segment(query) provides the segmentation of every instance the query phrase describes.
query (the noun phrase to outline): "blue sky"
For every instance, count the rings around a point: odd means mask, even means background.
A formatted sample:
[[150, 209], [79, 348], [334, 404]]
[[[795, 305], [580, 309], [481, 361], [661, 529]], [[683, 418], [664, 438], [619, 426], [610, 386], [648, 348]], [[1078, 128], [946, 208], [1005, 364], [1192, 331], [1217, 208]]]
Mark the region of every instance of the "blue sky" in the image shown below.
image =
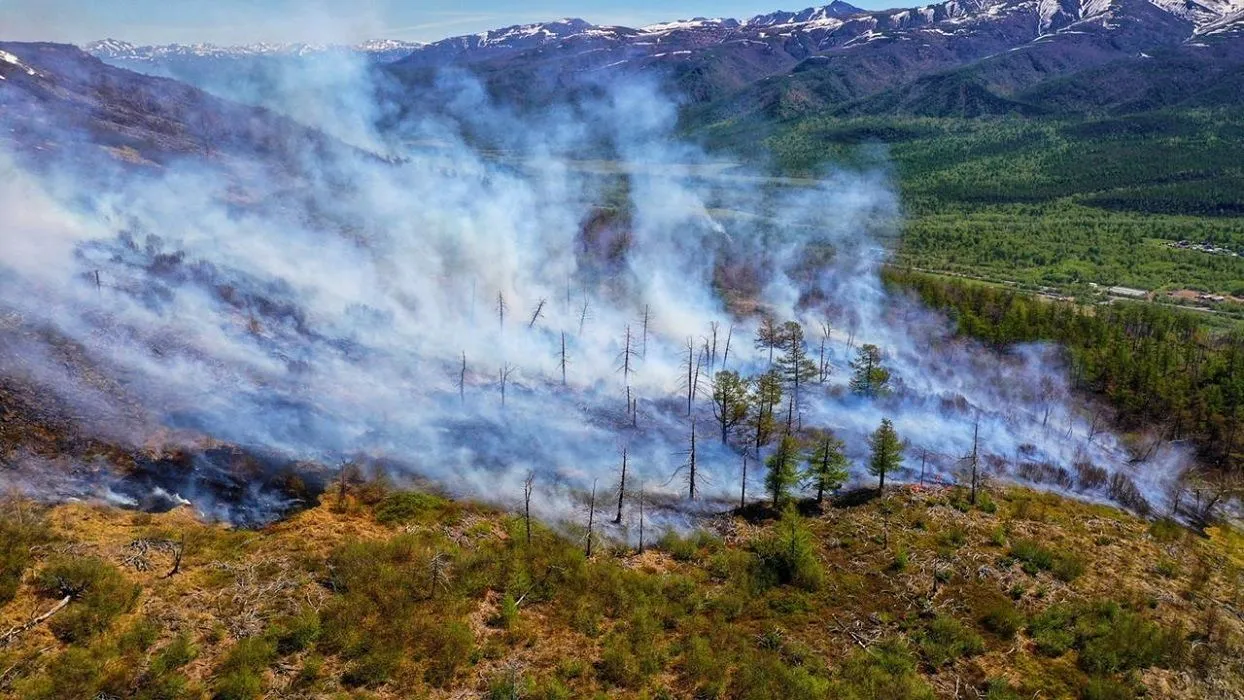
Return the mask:
[[[395, 38], [426, 41], [513, 24], [574, 16], [596, 23], [636, 26], [655, 22], [694, 17], [745, 17], [778, 9], [795, 10], [808, 6], [810, 0], [680, 0], [672, 1], [544, 0], [476, 0], [469, 2], [446, 0], [0, 0], [0, 40], [40, 40], [82, 43], [107, 36], [139, 43], [246, 43], [258, 41], [355, 41], [368, 38]], [[860, 0], [857, 5], [870, 8], [894, 5]], [[830, 0], [812, 0], [823, 5]]]

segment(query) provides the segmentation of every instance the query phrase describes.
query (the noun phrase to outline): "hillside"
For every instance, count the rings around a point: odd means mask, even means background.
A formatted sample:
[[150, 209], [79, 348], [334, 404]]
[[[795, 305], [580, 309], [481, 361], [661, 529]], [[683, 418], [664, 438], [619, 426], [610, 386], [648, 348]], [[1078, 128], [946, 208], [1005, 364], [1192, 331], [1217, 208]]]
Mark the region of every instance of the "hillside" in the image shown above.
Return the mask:
[[877, 499], [858, 493], [775, 520], [762, 508], [704, 521], [685, 535], [646, 532], [644, 552], [618, 544], [608, 524], [589, 558], [582, 551], [586, 511], [554, 531], [534, 522], [529, 543], [521, 517], [425, 494], [392, 492], [380, 483], [354, 483], [343, 500], [327, 494], [320, 506], [256, 532], [203, 525], [184, 509], [154, 516], [80, 503], [46, 509], [10, 500], [3, 509], [0, 629], [9, 631], [0, 650], [0, 695], [17, 698], [116, 697], [162, 698], [325, 697], [462, 697], [464, 693], [494, 698], [645, 697], [795, 698], [1051, 697], [1147, 698], [1230, 698], [1244, 690], [1237, 578], [1244, 561], [1244, 537], [1221, 527], [1199, 535], [1165, 520], [1150, 524], [1116, 510], [1017, 489], [989, 489], [972, 508], [965, 490], [904, 487]]

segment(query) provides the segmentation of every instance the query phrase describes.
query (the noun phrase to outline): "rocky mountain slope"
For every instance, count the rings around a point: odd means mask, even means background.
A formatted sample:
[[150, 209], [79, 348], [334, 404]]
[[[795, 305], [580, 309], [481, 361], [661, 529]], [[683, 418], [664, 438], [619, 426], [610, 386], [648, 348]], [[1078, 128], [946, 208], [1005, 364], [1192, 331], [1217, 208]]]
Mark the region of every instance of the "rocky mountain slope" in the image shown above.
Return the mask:
[[0, 42], [0, 142], [7, 141], [14, 151], [42, 163], [65, 157], [84, 161], [103, 154], [120, 163], [156, 165], [189, 155], [211, 161], [230, 155], [252, 158], [288, 155], [340, 146], [323, 134], [261, 108], [246, 106], [215, 97], [197, 88], [170, 79], [148, 76], [113, 67], [73, 46], [63, 44]]

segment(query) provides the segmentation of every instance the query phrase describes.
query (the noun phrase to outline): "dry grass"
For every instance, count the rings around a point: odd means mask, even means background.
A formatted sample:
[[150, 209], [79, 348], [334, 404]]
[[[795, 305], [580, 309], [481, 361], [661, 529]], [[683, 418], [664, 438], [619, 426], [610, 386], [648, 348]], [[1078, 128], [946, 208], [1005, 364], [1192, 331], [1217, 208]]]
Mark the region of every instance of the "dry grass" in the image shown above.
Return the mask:
[[[1240, 663], [1244, 623], [1238, 607], [1244, 536], [1222, 526], [1205, 536], [1177, 529], [1156, 537], [1149, 523], [1112, 509], [1018, 489], [994, 493], [998, 512], [954, 509], [947, 489], [898, 489], [859, 506], [833, 507], [805, 520], [827, 580], [817, 591], [748, 589], [738, 567], [748, 562], [747, 547], [770, 531], [770, 522], [735, 518], [716, 525], [723, 542], [676, 558], [660, 550], [607, 549], [587, 564], [585, 581], [602, 590], [618, 580], [655, 591], [684, 579], [693, 587], [691, 608], [677, 612], [657, 600], [610, 611], [603, 591], [553, 587], [547, 596], [516, 594], [519, 614], [508, 628], [497, 622], [507, 587], [496, 577], [475, 595], [456, 588], [443, 603], [429, 602], [428, 613], [464, 622], [476, 649], [444, 687], [406, 678], [421, 661], [407, 658], [390, 680], [368, 688], [369, 698], [483, 696], [499, 678], [518, 678], [531, 693], [564, 687], [574, 698], [595, 693], [629, 696], [665, 690], [677, 697], [691, 697], [697, 690], [684, 674], [684, 646], [693, 635], [719, 640], [726, 677], [734, 683], [745, 659], [776, 643], [786, 664], [793, 659], [833, 678], [842, 659], [896, 637], [918, 641], [934, 617], [952, 617], [984, 638], [984, 650], [935, 667], [921, 661], [918, 671], [938, 697], [964, 697], [996, 680], [1045, 698], [1078, 691], [1086, 679], [1072, 654], [1057, 658], [1042, 657], [1025, 627], [1006, 639], [977, 624], [987, 603], [1005, 598], [1029, 619], [1054, 604], [1111, 599], [1187, 639], [1188, 657], [1167, 668], [1143, 668], [1134, 677], [1155, 698], [1240, 697], [1244, 672]], [[110, 646], [139, 620], [152, 621], [159, 633], [150, 651], [134, 659], [136, 677], [149, 667], [155, 652], [183, 633], [193, 640], [198, 655], [182, 668], [189, 697], [209, 696], [222, 661], [239, 639], [265, 634], [303, 610], [324, 611], [340, 594], [330, 583], [329, 561], [347, 542], [385, 542], [405, 531], [455, 550], [455, 576], [469, 565], [468, 554], [515, 552], [509, 515], [466, 504], [454, 504], [453, 518], [389, 526], [378, 523], [371, 507], [353, 498], [343, 507], [330, 501], [259, 531], [236, 531], [199, 522], [185, 509], [150, 515], [79, 503], [52, 507], [42, 516], [54, 538], [33, 548], [33, 563], [15, 599], [0, 609], [0, 631], [15, 627], [51, 606], [32, 586], [32, 575], [55, 557], [97, 557], [143, 589], [133, 610], [117, 619], [93, 649]], [[343, 689], [340, 680], [352, 662], [335, 654], [320, 654], [313, 644], [276, 657], [261, 676], [271, 697], [321, 697]], [[599, 664], [610, 640], [635, 628], [638, 613], [657, 615], [657, 665], [632, 686], [618, 687], [602, 677]], [[66, 646], [41, 624], [0, 652], [0, 696], [11, 696], [40, 675]], [[1066, 581], [1043, 569], [1030, 574], [1007, 556], [1011, 544], [1022, 539], [1085, 558], [1084, 573]], [[171, 547], [148, 547], [144, 566], [134, 566], [134, 541], [176, 542], [185, 548], [178, 574], [168, 577], [175, 556]], [[311, 656], [323, 657], [317, 680], [308, 682], [298, 676]], [[585, 604], [603, 607], [588, 623], [575, 610]]]

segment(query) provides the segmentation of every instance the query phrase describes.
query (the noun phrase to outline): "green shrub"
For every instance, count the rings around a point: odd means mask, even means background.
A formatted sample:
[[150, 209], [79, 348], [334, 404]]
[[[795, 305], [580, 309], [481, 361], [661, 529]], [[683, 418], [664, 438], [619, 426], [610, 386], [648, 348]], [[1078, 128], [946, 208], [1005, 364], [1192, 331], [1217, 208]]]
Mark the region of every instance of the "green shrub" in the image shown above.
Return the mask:
[[721, 552], [724, 548], [721, 539], [704, 530], [697, 530], [685, 535], [679, 535], [676, 531], [670, 530], [665, 532], [657, 544], [658, 548], [670, 554], [675, 560], [684, 562], [699, 561], [705, 558], [704, 554], [712, 555]]
[[439, 496], [418, 492], [402, 492], [391, 494], [383, 498], [375, 509], [376, 519], [383, 524], [398, 525], [424, 520], [428, 520], [451, 507], [451, 502]]
[[106, 630], [115, 617], [131, 610], [139, 594], [139, 587], [126, 581], [116, 568], [96, 558], [61, 558], [53, 561], [40, 572], [36, 580], [36, 587], [42, 595], [55, 598], [72, 597], [69, 607], [52, 618], [48, 624], [55, 637], [67, 643], [81, 643]]
[[929, 622], [917, 637], [919, 646], [925, 658], [931, 666], [938, 667], [964, 656], [969, 656], [981, 653], [984, 649], [984, 642], [978, 634], [951, 616], [940, 614]]
[[718, 696], [723, 692], [727, 671], [726, 659], [720, 650], [714, 649], [708, 639], [700, 636], [693, 636], [687, 642], [683, 657], [683, 673], [688, 682], [697, 688], [697, 696]]
[[503, 597], [500, 604], [496, 618], [496, 625], [504, 629], [513, 629], [518, 620], [519, 612], [518, 605], [512, 593], [507, 592]]
[[870, 649], [857, 651], [845, 661], [839, 669], [836, 677], [825, 697], [843, 700], [879, 700], [883, 698], [902, 698], [906, 700], [933, 700], [934, 694], [926, 682], [915, 672], [916, 660], [902, 640], [892, 639], [873, 645]]
[[897, 573], [905, 571], [909, 564], [909, 551], [904, 547], [899, 547], [895, 552], [894, 557], [889, 567], [890, 571]]
[[1150, 524], [1149, 531], [1150, 535], [1160, 542], [1169, 543], [1177, 541], [1183, 537], [1186, 531], [1178, 522], [1173, 519], [1168, 517], [1163, 517]]
[[1155, 569], [1158, 574], [1166, 578], [1176, 578], [1179, 574], [1179, 564], [1173, 560], [1163, 558], [1156, 564]]
[[1178, 631], [1166, 629], [1112, 602], [1055, 605], [1033, 618], [1029, 628], [1039, 652], [1051, 656], [1058, 656], [1073, 648], [1079, 649], [1079, 665], [1089, 673], [1111, 673], [1142, 669], [1154, 666], [1169, 666], [1180, 660], [1186, 651], [1183, 635]]
[[51, 660], [45, 674], [25, 680], [17, 685], [15, 697], [28, 698], [32, 700], [59, 700], [63, 698], [93, 698], [99, 693], [103, 684], [103, 664], [97, 656], [86, 649], [71, 647]]
[[234, 670], [220, 676], [215, 680], [213, 696], [214, 700], [252, 700], [262, 695], [263, 685], [262, 677], [258, 672], [247, 670]]
[[730, 689], [731, 696], [751, 700], [761, 700], [767, 698], [781, 698], [785, 700], [818, 700], [835, 696], [831, 692], [831, 682], [804, 665], [795, 665], [788, 662], [779, 655], [771, 652], [759, 652], [741, 661]]
[[[43, 524], [31, 515], [25, 514], [20, 521], [9, 517], [0, 517], [0, 606], [5, 605], [14, 597], [31, 559], [30, 546], [51, 540], [51, 534]], [[24, 508], [29, 508], [23, 504], [16, 504]]]
[[156, 676], [161, 676], [173, 670], [180, 668], [188, 663], [197, 656], [198, 651], [187, 635], [183, 633], [178, 635], [156, 655], [151, 664], [150, 673]]
[[353, 662], [342, 675], [342, 683], [349, 687], [377, 687], [388, 682], [398, 667], [402, 656], [395, 650], [377, 650], [368, 653]]
[[1050, 551], [1031, 540], [1016, 540], [1012, 545], [1009, 551], [1009, 555], [1020, 562], [1024, 571], [1030, 574], [1035, 574], [1043, 570], [1049, 570], [1053, 564], [1053, 556]]
[[988, 492], [981, 490], [978, 494], [978, 501], [977, 505], [978, 509], [987, 514], [995, 514], [998, 508], [997, 504], [991, 497]]
[[259, 696], [262, 691], [262, 673], [276, 657], [276, 644], [264, 637], [252, 637], [238, 641], [228, 652], [218, 666], [214, 688], [214, 697], [218, 700], [245, 700]]
[[812, 535], [792, 506], [787, 506], [781, 519], [768, 534], [753, 543], [752, 548], [757, 557], [757, 582], [762, 589], [775, 585], [792, 585], [809, 590], [817, 590], [824, 582], [824, 572], [814, 548]]
[[1134, 700], [1141, 695], [1133, 688], [1125, 683], [1119, 682], [1107, 677], [1096, 677], [1090, 679], [1081, 696], [1082, 700]]
[[1009, 551], [1009, 555], [1019, 561], [1025, 572], [1035, 575], [1039, 571], [1048, 571], [1061, 580], [1069, 582], [1081, 576], [1085, 569], [1085, 563], [1081, 558], [1071, 552], [1055, 552], [1030, 540], [1018, 540], [1013, 543]]
[[117, 642], [118, 651], [127, 655], [136, 655], [147, 651], [155, 642], [158, 638], [160, 631], [159, 625], [148, 618], [143, 617], [133, 623], [122, 633]]
[[1006, 682], [1002, 680], [993, 680], [987, 686], [986, 692], [984, 696], [984, 700], [1023, 700], [1022, 696]]
[[425, 681], [437, 687], [447, 687], [454, 679], [459, 669], [470, 661], [475, 645], [474, 635], [465, 623], [458, 621], [451, 621], [445, 624], [436, 625], [428, 633], [422, 646], [422, 652], [428, 660], [428, 666], [425, 672]]
[[611, 635], [604, 642], [598, 667], [599, 676], [605, 681], [616, 686], [625, 687], [631, 687], [637, 684], [641, 673], [638, 659], [632, 650], [628, 641], [622, 635]]
[[980, 613], [979, 620], [982, 625], [990, 631], [1005, 639], [1012, 639], [1025, 624], [1025, 618], [1011, 600], [1000, 597], [984, 606]]
[[275, 639], [277, 654], [286, 655], [306, 649], [317, 639], [321, 631], [319, 614], [313, 609], [308, 607], [303, 609], [297, 614], [282, 620], [275, 625], [270, 635]]
[[134, 700], [178, 700], [202, 697], [202, 693], [193, 691], [188, 680], [184, 675], [176, 673], [168, 673], [162, 675], [145, 677], [134, 696]]

